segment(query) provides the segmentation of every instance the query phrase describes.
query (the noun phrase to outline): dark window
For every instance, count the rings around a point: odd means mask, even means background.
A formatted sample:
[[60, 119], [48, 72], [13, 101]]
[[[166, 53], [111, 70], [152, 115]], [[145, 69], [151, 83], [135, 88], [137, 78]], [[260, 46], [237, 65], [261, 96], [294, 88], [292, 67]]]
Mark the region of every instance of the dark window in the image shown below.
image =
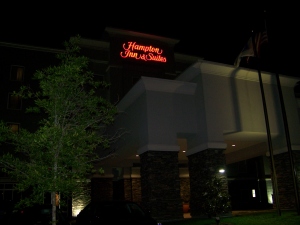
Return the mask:
[[20, 128], [20, 124], [18, 123], [7, 123], [7, 124], [10, 128], [11, 131], [15, 133], [18, 133]]
[[11, 67], [10, 80], [13, 81], [17, 81], [22, 82], [24, 79], [24, 74], [25, 68], [22, 66], [18, 66], [14, 65], [12, 66]]
[[[0, 178], [4, 178], [8, 177], [8, 174], [2, 170], [5, 168], [1, 167], [0, 168]], [[4, 189], [4, 184], [0, 184], [0, 190], [3, 189]]]
[[9, 201], [14, 200], [14, 192], [16, 195], [17, 191], [15, 189], [15, 184], [11, 183], [4, 183], [0, 186], [0, 190], [1, 198], [2, 200]]
[[9, 93], [8, 98], [8, 104], [7, 108], [10, 109], [15, 109], [20, 110], [22, 105], [22, 100], [20, 96], [15, 95], [11, 93]]

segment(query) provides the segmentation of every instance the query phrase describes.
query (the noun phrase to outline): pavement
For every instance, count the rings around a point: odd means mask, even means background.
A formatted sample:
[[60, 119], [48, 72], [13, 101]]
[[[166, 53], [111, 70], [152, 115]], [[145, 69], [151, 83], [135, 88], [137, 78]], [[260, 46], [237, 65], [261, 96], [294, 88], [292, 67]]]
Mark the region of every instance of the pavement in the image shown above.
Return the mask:
[[244, 215], [258, 213], [272, 212], [276, 212], [278, 210], [274, 209], [268, 209], [264, 210], [240, 210], [232, 211], [232, 215], [234, 216], [239, 215]]
[[[274, 209], [269, 209], [265, 210], [238, 210], [232, 211], [232, 215], [234, 216], [239, 215], [244, 215], [258, 213], [272, 212], [276, 212], [278, 210]], [[191, 218], [191, 217], [190, 213], [184, 213], [184, 218]]]

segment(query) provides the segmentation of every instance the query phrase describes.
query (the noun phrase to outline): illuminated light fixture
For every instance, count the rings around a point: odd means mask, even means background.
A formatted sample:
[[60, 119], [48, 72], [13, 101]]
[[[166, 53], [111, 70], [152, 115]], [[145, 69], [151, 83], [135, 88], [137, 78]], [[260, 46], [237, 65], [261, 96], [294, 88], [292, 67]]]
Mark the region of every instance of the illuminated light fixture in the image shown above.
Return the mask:
[[182, 152], [186, 152], [184, 149]]
[[231, 145], [234, 147], [237, 145], [233, 144]]
[[223, 169], [219, 169], [219, 173], [224, 173], [226, 171]]
[[256, 194], [255, 189], [252, 189], [252, 197], [255, 198], [256, 196]]
[[139, 157], [139, 155], [136, 155], [136, 157]]

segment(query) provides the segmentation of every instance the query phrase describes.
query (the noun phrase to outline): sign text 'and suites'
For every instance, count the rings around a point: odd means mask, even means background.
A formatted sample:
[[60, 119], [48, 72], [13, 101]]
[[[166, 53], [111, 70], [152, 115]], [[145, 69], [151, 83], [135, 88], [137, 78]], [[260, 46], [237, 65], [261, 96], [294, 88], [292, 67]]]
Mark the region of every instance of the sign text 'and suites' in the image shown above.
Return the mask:
[[127, 42], [122, 45], [124, 51], [122, 51], [120, 52], [120, 56], [123, 58], [132, 58], [137, 60], [152, 61], [167, 63], [167, 58], [162, 55], [163, 51], [161, 48], [154, 47], [150, 45], [149, 46], [141, 45], [140, 45], [135, 42]]

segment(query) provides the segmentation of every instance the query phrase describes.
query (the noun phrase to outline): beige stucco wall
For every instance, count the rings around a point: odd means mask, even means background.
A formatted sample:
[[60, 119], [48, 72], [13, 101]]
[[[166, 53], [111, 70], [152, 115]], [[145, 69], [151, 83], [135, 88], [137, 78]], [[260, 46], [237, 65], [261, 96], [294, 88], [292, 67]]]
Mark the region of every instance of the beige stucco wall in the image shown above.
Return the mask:
[[[116, 121], [115, 126], [124, 128], [130, 131], [124, 140], [116, 145], [120, 149], [121, 155], [140, 154], [145, 151], [151, 150], [166, 151], [178, 151], [179, 147], [177, 142], [177, 138], [186, 138], [188, 147], [187, 155], [209, 148], [226, 148], [226, 141], [233, 139], [251, 142], [261, 147], [259, 154], [263, 151], [267, 152], [266, 143], [267, 139], [265, 118], [258, 72], [254, 70], [245, 69], [206, 61], [199, 61], [186, 70], [175, 80], [170, 80], [146, 77], [142, 77], [123, 99], [119, 102], [118, 107], [122, 114]], [[286, 145], [283, 120], [276, 80], [274, 74], [261, 72], [262, 80], [268, 115], [269, 125], [275, 150], [282, 151]], [[297, 100], [294, 96], [293, 89], [298, 79], [280, 75], [280, 79], [289, 126], [291, 140], [294, 150], [299, 150], [300, 143], [300, 127]]]

